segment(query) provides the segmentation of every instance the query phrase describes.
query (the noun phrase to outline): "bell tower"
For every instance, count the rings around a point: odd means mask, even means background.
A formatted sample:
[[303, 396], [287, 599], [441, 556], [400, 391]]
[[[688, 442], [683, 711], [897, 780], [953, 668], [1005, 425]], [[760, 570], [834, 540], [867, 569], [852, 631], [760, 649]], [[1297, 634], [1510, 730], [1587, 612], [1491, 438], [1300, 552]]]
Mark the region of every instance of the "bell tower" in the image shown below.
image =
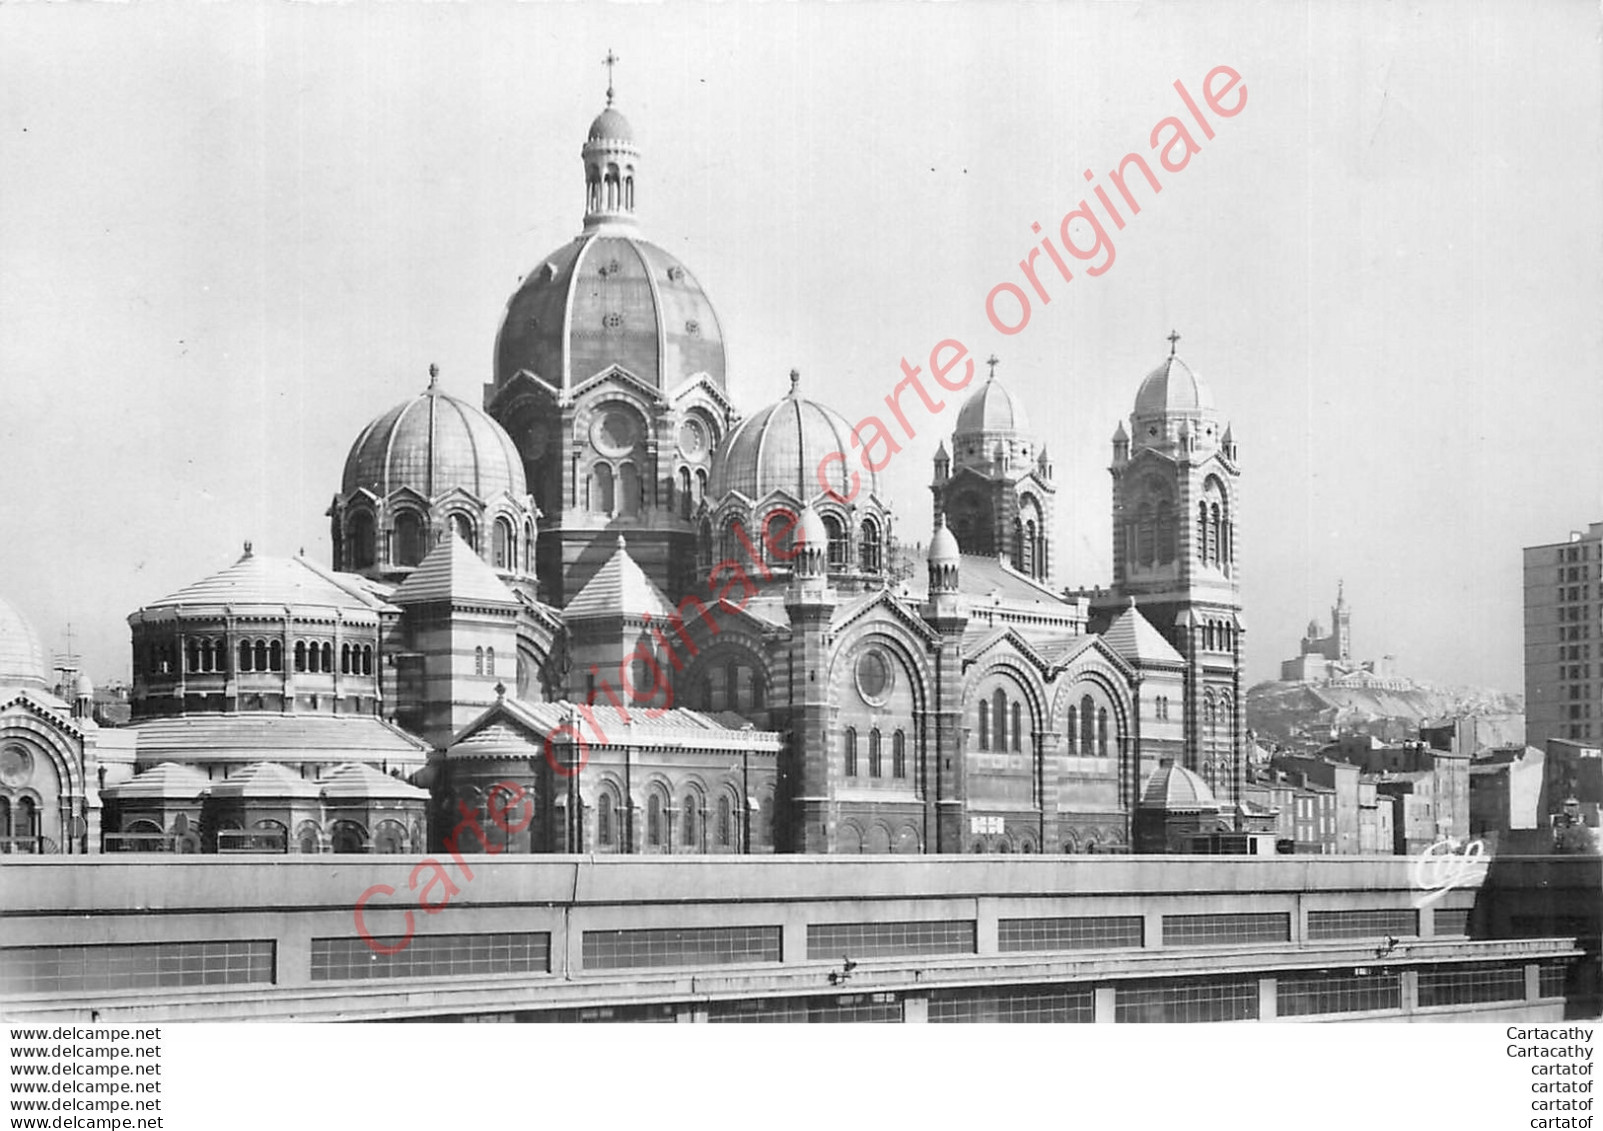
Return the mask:
[[1242, 668], [1241, 570], [1237, 550], [1240, 470], [1233, 431], [1216, 410], [1210, 390], [1177, 353], [1178, 333], [1169, 335], [1170, 354], [1142, 381], [1127, 432], [1122, 421], [1114, 435], [1112, 466], [1113, 584], [1111, 594], [1093, 601], [1091, 626], [1099, 632], [1132, 600], [1146, 618], [1160, 630], [1186, 661], [1183, 702], [1184, 766], [1202, 775], [1221, 801], [1238, 801], [1245, 758]]

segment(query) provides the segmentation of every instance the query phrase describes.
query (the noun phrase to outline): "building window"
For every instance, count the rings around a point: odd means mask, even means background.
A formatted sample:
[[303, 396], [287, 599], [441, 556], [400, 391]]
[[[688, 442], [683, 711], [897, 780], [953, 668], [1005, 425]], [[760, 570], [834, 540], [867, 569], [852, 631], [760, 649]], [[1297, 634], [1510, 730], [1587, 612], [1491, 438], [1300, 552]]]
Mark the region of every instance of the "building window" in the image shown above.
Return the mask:
[[905, 736], [903, 730], [899, 729], [893, 733], [892, 748], [892, 777], [898, 779], [906, 778]]
[[716, 835], [719, 846], [729, 846], [731, 842], [732, 828], [732, 815], [730, 799], [726, 793], [718, 798]]
[[268, 667], [271, 672], [283, 672], [283, 645], [281, 640], [273, 640], [268, 647]]
[[995, 750], [1004, 752], [1007, 748], [1006, 699], [1003, 690], [999, 689], [993, 693], [993, 724], [995, 728]]
[[1091, 697], [1087, 695], [1082, 698], [1080, 707], [1081, 745], [1081, 752], [1085, 757], [1093, 756], [1096, 748], [1096, 710], [1095, 705]]
[[836, 516], [828, 515], [823, 518], [828, 540], [828, 567], [832, 570], [843, 570], [847, 567], [849, 549], [844, 525]]
[[312, 938], [311, 981], [333, 981], [432, 977], [458, 977], [549, 972], [550, 935], [546, 932], [524, 933], [440, 935], [418, 935], [394, 955], [377, 954], [360, 938]]
[[1140, 915], [1128, 916], [1003, 919], [998, 922], [998, 947], [1002, 953], [1120, 948], [1137, 948], [1143, 945], [1144, 920]]
[[881, 548], [878, 525], [871, 521], [864, 521], [860, 531], [860, 563], [864, 573], [878, 573], [881, 568]]
[[1108, 740], [1108, 721], [1106, 709], [1099, 709], [1097, 716], [1097, 748], [1099, 757], [1105, 758], [1109, 755]]
[[1161, 1022], [1174, 1023], [1256, 1020], [1259, 1015], [1259, 988], [1256, 978], [1225, 978], [1221, 979], [1182, 979], [1121, 985], [1115, 990], [1115, 1020], [1119, 1023]]
[[978, 704], [978, 748], [983, 751], [989, 749], [989, 703], [983, 700]]
[[485, 674], [484, 667], [484, 651], [483, 647], [476, 647], [474, 654], [474, 675], [481, 676]]
[[1011, 709], [1012, 713], [1011, 720], [1011, 748], [1013, 752], [1020, 752], [1022, 739], [1021, 712], [1021, 706], [1020, 702], [1014, 702]]
[[846, 777], [855, 777], [857, 773], [857, 733], [855, 728], [847, 727], [844, 733], [844, 751], [845, 773]]
[[976, 924], [974, 920], [936, 920], [930, 921], [878, 922], [810, 924], [807, 929], [807, 956], [810, 960], [837, 959], [842, 955], [869, 958], [911, 955], [974, 954], [976, 950]]
[[600, 795], [597, 807], [597, 841], [603, 845], [611, 845], [613, 841], [613, 800], [609, 791], [603, 790]]
[[1095, 1021], [1094, 990], [1049, 985], [1024, 988], [981, 987], [934, 991], [929, 997], [928, 1018], [929, 1023], [1090, 1023]]
[[304, 641], [296, 641], [294, 648], [294, 670], [297, 672], [306, 672], [306, 645]]
[[404, 567], [414, 567], [420, 563], [425, 552], [423, 526], [420, 518], [415, 512], [404, 511], [396, 515], [393, 527], [394, 547], [392, 557], [395, 564]]
[[348, 548], [349, 559], [344, 568], [354, 570], [368, 569], [375, 563], [375, 529], [372, 515], [366, 511], [359, 511], [352, 512], [348, 522], [346, 539]]
[[497, 519], [494, 525], [492, 539], [494, 562], [496, 568], [506, 570], [515, 569], [516, 559], [516, 539], [510, 524], [504, 519]]
[[[275, 979], [275, 942], [267, 940], [230, 940], [222, 941], [0, 948], [0, 992], [8, 995], [97, 993], [149, 989], [273, 983]], [[365, 943], [353, 938], [355, 944], [367, 951]]]
[[1067, 752], [1070, 757], [1078, 754], [1078, 740], [1077, 727], [1078, 709], [1072, 706], [1067, 711], [1066, 737], [1067, 741]]
[[722, 927], [678, 928], [583, 931], [581, 944], [582, 966], [589, 970], [684, 966], [730, 965], [780, 962], [782, 929], [778, 926], [726, 926]]
[[[1360, 910], [1309, 911], [1308, 938], [1312, 941], [1357, 938], [1405, 937], [1419, 935], [1418, 914], [1414, 909], [1376, 909]], [[1322, 822], [1328, 828], [1328, 820]]]
[[878, 728], [873, 728], [869, 735], [869, 777], [878, 778], [882, 776], [881, 757], [881, 735]]
[[699, 798], [693, 793], [685, 796], [683, 804], [682, 825], [683, 843], [687, 846], [694, 847], [699, 845], [698, 827], [699, 809]]
[[658, 794], [652, 793], [648, 799], [647, 812], [647, 836], [648, 844], [653, 847], [660, 847], [663, 842], [662, 820], [663, 816], [661, 799]]
[[1219, 913], [1221, 914], [1167, 915], [1163, 916], [1163, 942], [1165, 946], [1199, 946], [1236, 945], [1267, 942], [1286, 942], [1290, 940], [1290, 918], [1288, 913]]
[[485, 648], [485, 675], [493, 677], [496, 673], [496, 659], [493, 647]]

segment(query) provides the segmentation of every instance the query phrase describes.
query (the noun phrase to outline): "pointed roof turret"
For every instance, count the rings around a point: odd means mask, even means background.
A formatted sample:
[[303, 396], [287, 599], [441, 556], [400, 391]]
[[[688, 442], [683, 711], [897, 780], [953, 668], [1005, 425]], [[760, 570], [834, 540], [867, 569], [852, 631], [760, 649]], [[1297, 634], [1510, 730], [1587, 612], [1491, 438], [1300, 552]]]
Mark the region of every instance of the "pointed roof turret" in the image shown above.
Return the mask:
[[563, 617], [568, 620], [626, 618], [639, 620], [645, 613], [654, 618], [669, 618], [676, 612], [670, 602], [628, 553], [625, 537], [620, 533], [614, 553], [563, 610]]
[[517, 606], [520, 601], [494, 572], [453, 530], [441, 539], [412, 574], [404, 580], [391, 597], [392, 604], [405, 605], [436, 601], [470, 602]]
[[1104, 641], [1123, 658], [1137, 664], [1151, 663], [1183, 665], [1185, 660], [1139, 610], [1132, 595], [1127, 605], [1102, 634]]

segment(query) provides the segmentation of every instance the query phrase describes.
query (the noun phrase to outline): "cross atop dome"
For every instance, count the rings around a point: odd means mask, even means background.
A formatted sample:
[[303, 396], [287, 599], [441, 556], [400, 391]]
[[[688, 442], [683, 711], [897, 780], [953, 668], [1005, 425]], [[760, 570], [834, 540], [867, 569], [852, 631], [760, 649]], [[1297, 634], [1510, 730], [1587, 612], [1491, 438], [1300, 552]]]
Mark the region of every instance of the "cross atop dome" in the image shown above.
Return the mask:
[[988, 381], [994, 380], [996, 367], [999, 363], [999, 360], [993, 352], [986, 360], [989, 370]]
[[620, 60], [610, 48], [603, 62], [608, 70], [608, 85], [606, 93], [607, 106], [611, 107], [614, 100], [613, 77], [614, 66]]
[[1170, 358], [1176, 357], [1177, 344], [1181, 337], [1176, 330], [1172, 330], [1170, 335], [1168, 335], [1168, 340], [1171, 345], [1171, 349]]
[[789, 371], [790, 389], [789, 396], [794, 397], [798, 395], [800, 376], [799, 369], [793, 368]]

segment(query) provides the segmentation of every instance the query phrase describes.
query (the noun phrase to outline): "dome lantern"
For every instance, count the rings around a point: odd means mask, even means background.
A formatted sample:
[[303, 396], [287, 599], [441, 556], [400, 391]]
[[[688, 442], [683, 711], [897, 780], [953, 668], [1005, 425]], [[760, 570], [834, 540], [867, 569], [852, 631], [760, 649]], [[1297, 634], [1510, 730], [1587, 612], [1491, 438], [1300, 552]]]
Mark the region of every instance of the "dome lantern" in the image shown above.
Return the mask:
[[634, 143], [632, 127], [628, 121], [613, 105], [612, 70], [618, 59], [610, 50], [605, 60], [609, 73], [606, 108], [593, 121], [581, 152], [584, 166], [586, 191], [585, 228], [587, 232], [612, 224], [634, 225], [635, 183], [640, 154]]

